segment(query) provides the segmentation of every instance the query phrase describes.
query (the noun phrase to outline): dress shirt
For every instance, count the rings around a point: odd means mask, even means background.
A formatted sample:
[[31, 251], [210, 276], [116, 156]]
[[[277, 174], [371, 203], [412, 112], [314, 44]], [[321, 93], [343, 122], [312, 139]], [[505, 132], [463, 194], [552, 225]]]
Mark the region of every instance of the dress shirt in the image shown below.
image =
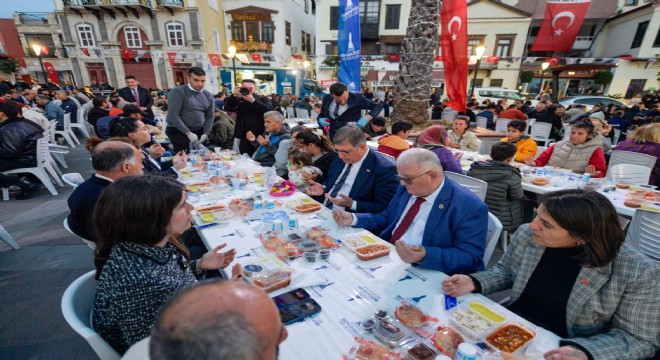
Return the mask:
[[[444, 184], [444, 178], [439, 187], [429, 195], [425, 197], [425, 202], [421, 204], [419, 211], [410, 226], [401, 237], [400, 240], [404, 240], [409, 245], [421, 245], [426, 224], [432, 208], [435, 201]], [[397, 229], [417, 198], [416, 196], [411, 196], [398, 220], [394, 229]]]
[[[368, 150], [360, 160], [352, 164], [352, 167], [346, 180], [336, 196], [342, 195], [349, 196], [358, 173], [360, 169], [370, 150]], [[357, 207], [357, 202], [354, 200], [350, 208], [351, 210], [355, 211]], [[337, 180], [341, 178], [348, 165], [349, 164], [345, 164], [341, 174], [337, 178]], [[333, 208], [335, 210], [344, 210], [345, 208], [341, 206], [334, 205]], [[333, 191], [331, 187], [328, 191], [329, 192]]]
[[114, 183], [114, 180], [110, 178], [103, 176], [97, 173], [95, 173], [94, 176], [101, 179], [106, 180], [112, 183], [113, 181]]

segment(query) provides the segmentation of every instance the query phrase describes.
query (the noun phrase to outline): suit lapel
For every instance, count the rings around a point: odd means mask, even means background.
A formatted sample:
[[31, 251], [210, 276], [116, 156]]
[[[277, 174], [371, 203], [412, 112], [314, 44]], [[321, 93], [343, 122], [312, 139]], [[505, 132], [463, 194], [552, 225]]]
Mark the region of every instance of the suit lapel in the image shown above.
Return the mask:
[[512, 289], [512, 293], [510, 303], [512, 303], [520, 297], [529, 279], [536, 268], [544, 252], [545, 248], [532, 241], [524, 250], [524, 255], [522, 258], [518, 275], [519, 280], [516, 280]]
[[422, 240], [422, 244], [425, 244], [427, 239], [431, 239], [436, 231], [436, 229], [440, 224], [445, 223], [443, 219], [450, 204], [453, 193], [453, 184], [449, 178], [445, 177], [443, 188], [440, 191], [437, 196], [429, 214], [429, 220], [427, 221]]
[[572, 336], [572, 328], [579, 313], [586, 303], [596, 292], [600, 290], [605, 283], [610, 279], [612, 271], [612, 264], [610, 263], [603, 267], [598, 267], [592, 268], [583, 266], [573, 287], [568, 300], [568, 304], [566, 314], [566, 322], [569, 336]]
[[367, 156], [362, 164], [352, 185], [349, 195], [351, 198], [355, 198], [355, 195], [361, 193], [361, 189], [368, 180], [373, 181], [371, 177], [371, 173], [373, 168], [376, 161], [376, 157], [373, 151], [369, 150]]

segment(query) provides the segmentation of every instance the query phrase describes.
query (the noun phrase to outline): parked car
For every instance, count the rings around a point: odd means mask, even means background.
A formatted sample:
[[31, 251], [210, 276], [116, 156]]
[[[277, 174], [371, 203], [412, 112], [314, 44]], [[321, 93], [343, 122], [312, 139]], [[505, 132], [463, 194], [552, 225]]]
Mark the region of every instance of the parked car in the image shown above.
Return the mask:
[[522, 96], [517, 90], [500, 87], [487, 87], [479, 88], [479, 87], [474, 89], [474, 97], [480, 106], [482, 105], [483, 101], [488, 100], [496, 104], [498, 100], [505, 98], [509, 100], [511, 105], [514, 100], [529, 100], [532, 102], [532, 106], [535, 106], [538, 101], [533, 99], [529, 99]]
[[571, 105], [576, 104], [580, 104], [585, 106], [586, 111], [591, 111], [592, 106], [600, 103], [607, 107], [609, 104], [613, 104], [616, 106], [620, 106], [626, 108], [629, 106], [618, 100], [604, 96], [596, 96], [586, 95], [584, 96], [577, 96], [569, 97], [559, 100], [559, 103], [567, 108]]

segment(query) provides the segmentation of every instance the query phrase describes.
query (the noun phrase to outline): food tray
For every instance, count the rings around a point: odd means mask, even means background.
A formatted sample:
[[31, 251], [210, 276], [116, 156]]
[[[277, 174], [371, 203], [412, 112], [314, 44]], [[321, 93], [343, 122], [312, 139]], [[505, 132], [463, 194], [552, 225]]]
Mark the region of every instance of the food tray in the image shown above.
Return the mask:
[[293, 208], [298, 212], [303, 213], [308, 213], [315, 212], [321, 210], [322, 207], [320, 203], [313, 202], [315, 203], [308, 203], [299, 205]]
[[492, 306], [487, 305], [480, 301], [474, 300], [470, 300], [462, 303], [449, 311], [448, 316], [450, 324], [456, 327], [461, 333], [474, 340], [478, 340], [490, 331], [504, 322], [507, 318], [498, 311], [494, 310]]
[[197, 212], [194, 213], [193, 218], [195, 225], [200, 225], [212, 223], [218, 223], [231, 221], [234, 216], [230, 211], [224, 210], [215, 211]]
[[372, 244], [356, 248], [355, 252], [358, 258], [363, 261], [367, 261], [375, 259], [381, 257], [389, 255], [390, 251], [390, 246], [383, 244]]
[[522, 354], [527, 345], [535, 338], [535, 332], [517, 323], [509, 322], [499, 327], [488, 334], [484, 339], [489, 346], [496, 349], [516, 354]]
[[378, 243], [380, 239], [366, 230], [357, 233], [345, 235], [341, 239], [342, 244], [355, 253], [355, 249], [364, 246]]

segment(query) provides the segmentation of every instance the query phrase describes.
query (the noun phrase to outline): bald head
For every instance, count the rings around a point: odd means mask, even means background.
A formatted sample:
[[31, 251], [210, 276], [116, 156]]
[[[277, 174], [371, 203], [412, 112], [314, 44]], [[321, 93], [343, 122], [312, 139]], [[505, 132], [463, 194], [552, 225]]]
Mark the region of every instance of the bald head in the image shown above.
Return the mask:
[[138, 149], [128, 143], [121, 141], [104, 141], [92, 149], [92, 164], [97, 173], [115, 180], [123, 176], [132, 175], [141, 175], [143, 168], [141, 161], [142, 154]]
[[204, 281], [177, 294], [164, 305], [159, 314], [152, 332], [152, 338], [150, 344], [150, 357], [154, 360], [185, 359], [189, 358], [200, 359], [243, 359], [248, 360], [275, 359], [278, 345], [286, 338], [287, 333], [280, 320], [278, 311], [274, 303], [265, 292], [247, 284], [231, 281]]

